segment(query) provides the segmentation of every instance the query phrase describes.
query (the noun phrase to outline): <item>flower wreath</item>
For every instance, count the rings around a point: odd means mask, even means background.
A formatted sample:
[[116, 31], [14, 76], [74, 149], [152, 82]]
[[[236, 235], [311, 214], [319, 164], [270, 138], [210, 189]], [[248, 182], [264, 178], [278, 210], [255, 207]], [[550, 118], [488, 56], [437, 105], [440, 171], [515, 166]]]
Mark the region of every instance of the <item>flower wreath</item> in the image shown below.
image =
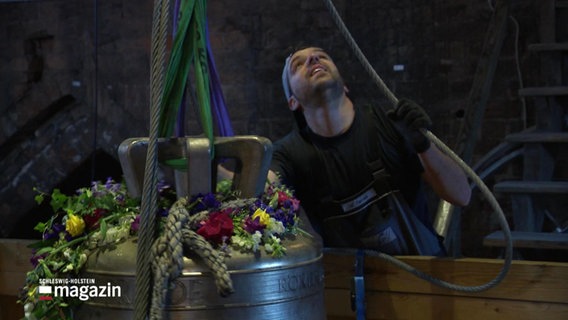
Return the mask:
[[[140, 200], [129, 196], [125, 184], [116, 182], [110, 178], [105, 183], [93, 182], [91, 186], [79, 189], [76, 194], [68, 196], [55, 189], [50, 195], [37, 190], [36, 202], [40, 204], [49, 196], [54, 215], [47, 221], [36, 224], [35, 230], [42, 234], [42, 239], [30, 246], [34, 252], [30, 260], [34, 268], [28, 272], [19, 303], [24, 304], [24, 310], [28, 319], [72, 319], [72, 308], [82, 303], [77, 299], [54, 297], [42, 302], [38, 288], [44, 279], [57, 278], [71, 278], [79, 274], [86, 262], [88, 255], [100, 249], [111, 249], [117, 244], [129, 238], [137, 235], [140, 221]], [[208, 212], [197, 226], [196, 232], [218, 249], [229, 253], [231, 249], [258, 254], [261, 247], [273, 257], [282, 257], [287, 251], [283, 241], [287, 236], [301, 231], [298, 226], [299, 201], [290, 189], [283, 185], [275, 183], [268, 183], [263, 194], [257, 198], [246, 201], [239, 200], [235, 191], [231, 191], [231, 181], [223, 181], [218, 184], [216, 193], [200, 194], [190, 198], [188, 209], [191, 214]], [[159, 225], [163, 225], [171, 207], [177, 198], [174, 190], [168, 184], [158, 183], [158, 209]]]

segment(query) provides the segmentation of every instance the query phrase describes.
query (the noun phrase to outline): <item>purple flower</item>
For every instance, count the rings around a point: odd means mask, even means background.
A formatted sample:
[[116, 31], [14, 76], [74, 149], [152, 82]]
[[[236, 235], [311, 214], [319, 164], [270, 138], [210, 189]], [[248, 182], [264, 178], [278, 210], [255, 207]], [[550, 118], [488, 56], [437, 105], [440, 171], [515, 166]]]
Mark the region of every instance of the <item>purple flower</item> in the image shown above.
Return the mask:
[[72, 236], [69, 232], [65, 231], [65, 240], [68, 242], [72, 241], [75, 237]]
[[162, 180], [160, 180], [157, 185], [159, 195], [160, 194], [162, 194], [170, 190], [171, 186], [164, 181]]
[[163, 217], [167, 217], [169, 213], [169, 208], [165, 207], [163, 207], [158, 209], [158, 216]]
[[113, 179], [110, 177], [108, 177], [106, 183], [105, 182], [105, 187], [108, 191], [113, 192], [117, 192], [120, 190], [121, 186], [121, 184], [117, 183], [115, 183]]
[[282, 209], [277, 209], [273, 215], [276, 220], [282, 222], [285, 227], [293, 226], [294, 222], [294, 218], [295, 216], [294, 212], [288, 210]]
[[247, 216], [244, 221], [244, 227], [243, 225], [244, 230], [251, 234], [253, 234], [257, 231], [262, 231], [265, 227], [260, 222], [260, 218], [258, 217], [254, 219], [253, 219], [249, 216]]
[[204, 195], [200, 193], [196, 196], [192, 197], [191, 202], [195, 202], [197, 204], [192, 208], [191, 212], [194, 213], [209, 209], [215, 209], [219, 208], [220, 204], [214, 193], [208, 193]]
[[31, 259], [30, 257], [30, 262], [33, 266], [35, 268], [39, 264], [39, 260], [42, 259], [44, 259], [47, 255], [47, 253], [41, 255], [37, 255], [35, 254], [37, 250], [35, 249], [33, 249]]
[[124, 203], [125, 199], [124, 195], [120, 194], [117, 194], [115, 198], [115, 201], [116, 199], [117, 203], [122, 204]]
[[131, 224], [131, 225], [130, 229], [132, 233], [134, 233], [138, 232], [140, 225], [140, 215], [137, 215], [134, 220]]
[[60, 233], [64, 231], [65, 231], [65, 226], [59, 223], [54, 223], [52, 226], [52, 228], [44, 233], [42, 239], [43, 237], [43, 240], [55, 239], [58, 238]]

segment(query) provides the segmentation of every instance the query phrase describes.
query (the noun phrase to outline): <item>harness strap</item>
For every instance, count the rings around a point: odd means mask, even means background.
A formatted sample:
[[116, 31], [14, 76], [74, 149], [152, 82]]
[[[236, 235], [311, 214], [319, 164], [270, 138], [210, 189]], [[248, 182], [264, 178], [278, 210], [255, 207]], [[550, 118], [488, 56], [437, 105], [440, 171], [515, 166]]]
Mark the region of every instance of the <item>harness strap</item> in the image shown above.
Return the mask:
[[353, 278], [352, 284], [351, 299], [351, 306], [352, 310], [356, 312], [356, 319], [361, 320], [367, 319], [366, 318], [365, 287], [364, 274], [364, 266], [365, 250], [359, 249], [356, 254], [355, 269], [355, 274]]

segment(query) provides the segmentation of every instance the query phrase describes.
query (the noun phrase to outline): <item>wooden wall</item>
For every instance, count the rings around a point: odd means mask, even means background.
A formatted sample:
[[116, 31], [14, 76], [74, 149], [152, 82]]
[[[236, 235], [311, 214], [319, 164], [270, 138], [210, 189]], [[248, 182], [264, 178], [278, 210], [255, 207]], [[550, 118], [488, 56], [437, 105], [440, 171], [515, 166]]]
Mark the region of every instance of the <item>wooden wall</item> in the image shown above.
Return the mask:
[[26, 274], [32, 268], [29, 259], [31, 256], [31, 250], [26, 246], [34, 241], [30, 240], [6, 239], [0, 239], [0, 320], [12, 320], [21, 319], [24, 315], [22, 305], [16, 303], [18, 298], [19, 292], [24, 285]]
[[[410, 319], [431, 320], [446, 319], [465, 320], [548, 319], [568, 319], [568, 263], [514, 261], [504, 280], [495, 287], [479, 293], [468, 293], [458, 292], [436, 286], [413, 275], [389, 263], [374, 257], [366, 257], [365, 262], [365, 279], [367, 319]], [[503, 266], [503, 261], [495, 259], [439, 259], [428, 257], [401, 257], [401, 260], [418, 269], [448, 282], [468, 286], [482, 285], [495, 278]], [[351, 282], [353, 275], [354, 258], [338, 255], [326, 254], [324, 259], [326, 280], [326, 306], [329, 319], [355, 319], [355, 314], [350, 307]]]

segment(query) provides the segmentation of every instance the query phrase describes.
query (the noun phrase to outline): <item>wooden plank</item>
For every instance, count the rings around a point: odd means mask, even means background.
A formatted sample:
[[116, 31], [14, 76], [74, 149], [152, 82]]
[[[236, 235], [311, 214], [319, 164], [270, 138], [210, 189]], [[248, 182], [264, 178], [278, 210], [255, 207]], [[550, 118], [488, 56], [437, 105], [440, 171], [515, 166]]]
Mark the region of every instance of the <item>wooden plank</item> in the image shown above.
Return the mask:
[[[568, 234], [564, 233], [527, 232], [521, 231], [512, 231], [511, 236], [514, 247], [527, 248], [550, 249], [557, 249], [568, 250]], [[496, 231], [485, 237], [483, 243], [486, 246], [501, 247], [505, 247], [506, 245], [504, 234], [502, 231]]]
[[0, 239], [0, 295], [18, 295], [19, 290], [22, 288], [25, 282], [26, 273], [32, 269], [32, 266], [29, 260], [33, 251], [26, 246], [36, 241], [34, 240], [8, 239]]
[[503, 181], [498, 183], [494, 185], [493, 190], [499, 193], [512, 193], [535, 194], [568, 194], [568, 182], [564, 181], [528, 181], [525, 180], [521, 181]]
[[[472, 297], [492, 299], [568, 304], [568, 263], [524, 261], [516, 260], [512, 262], [511, 268], [504, 280], [496, 286], [486, 291], [475, 293], [456, 291], [434, 285], [427, 281], [418, 278], [412, 274], [376, 257], [365, 257], [365, 288], [369, 291], [399, 292], [430, 295], [443, 295], [451, 297]], [[408, 256], [399, 258], [407, 264], [439, 279], [452, 283], [468, 286], [476, 286], [484, 284], [496, 277], [503, 267], [503, 261], [498, 259], [478, 259], [474, 258], [456, 259], [446, 259], [427, 257]], [[325, 281], [326, 289], [350, 289], [353, 275], [354, 258], [349, 256], [327, 253], [324, 255]]]
[[[480, 297], [452, 297], [441, 295], [428, 295], [409, 293], [371, 291], [366, 293], [366, 300], [367, 304], [366, 319], [409, 319], [432, 320], [446, 319], [461, 320], [502, 320], [506, 319], [523, 320], [545, 319], [550, 320], [565, 320], [568, 313], [568, 304], [563, 304], [540, 302], [528, 302], [491, 299]], [[326, 303], [327, 319], [355, 319], [355, 313], [349, 308], [349, 290], [343, 289], [326, 289]]]
[[23, 307], [21, 304], [17, 304], [17, 297], [13, 296], [0, 295], [0, 320], [23, 319], [24, 316]]

